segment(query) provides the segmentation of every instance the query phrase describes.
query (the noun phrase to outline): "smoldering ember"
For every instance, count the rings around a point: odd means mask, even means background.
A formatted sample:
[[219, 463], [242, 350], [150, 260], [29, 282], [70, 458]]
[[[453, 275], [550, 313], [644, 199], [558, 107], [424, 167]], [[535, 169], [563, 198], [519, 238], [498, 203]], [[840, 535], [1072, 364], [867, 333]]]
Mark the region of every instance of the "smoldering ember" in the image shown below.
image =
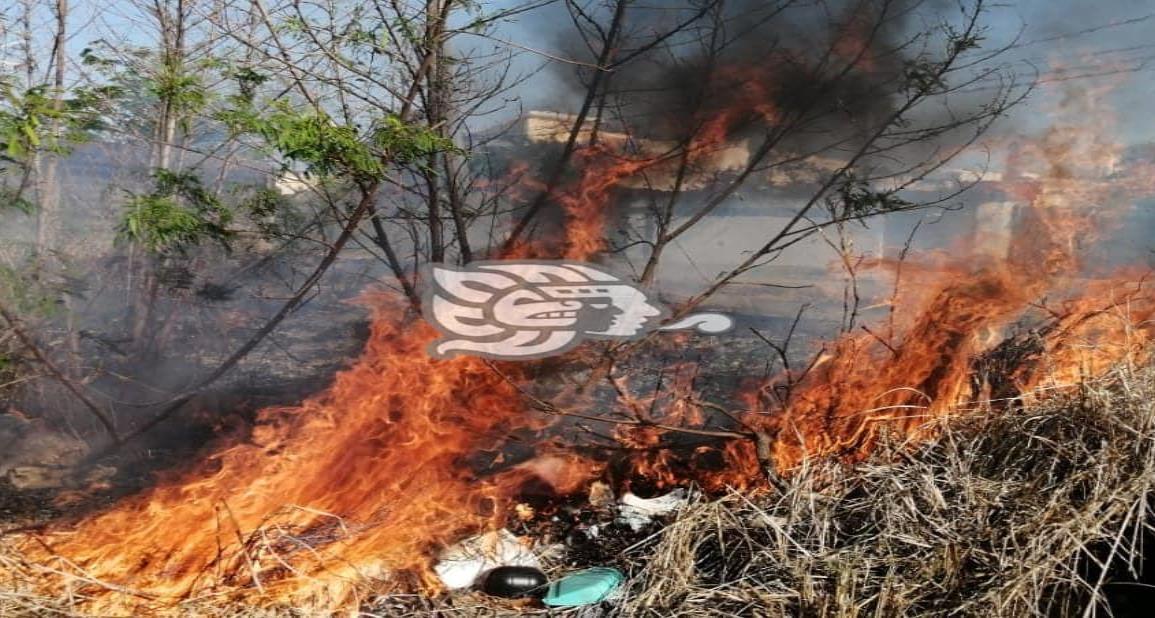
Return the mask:
[[1149, 616], [1154, 596], [1152, 490], [1155, 479], [1155, 240], [1155, 127], [1150, 120], [1155, 6], [1144, 2], [869, 0], [326, 0], [20, 0], [0, 9], [0, 616]]

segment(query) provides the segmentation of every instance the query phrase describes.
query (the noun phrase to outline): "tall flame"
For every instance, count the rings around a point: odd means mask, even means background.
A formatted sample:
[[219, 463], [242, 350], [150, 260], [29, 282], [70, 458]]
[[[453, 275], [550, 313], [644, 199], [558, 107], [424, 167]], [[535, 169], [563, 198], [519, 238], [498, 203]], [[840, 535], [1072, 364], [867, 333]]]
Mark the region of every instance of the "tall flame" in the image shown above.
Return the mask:
[[[251, 437], [217, 452], [191, 472], [165, 479], [154, 489], [122, 501], [111, 510], [23, 542], [22, 550], [32, 562], [68, 564], [65, 570], [79, 578], [129, 592], [97, 599], [95, 613], [130, 611], [153, 602], [164, 604], [240, 589], [252, 597], [330, 606], [350, 602], [364, 583], [387, 580], [409, 571], [428, 577], [431, 551], [475, 529], [500, 524], [512, 495], [527, 480], [557, 481], [557, 492], [574, 491], [564, 475], [577, 473], [584, 479], [597, 470], [559, 465], [562, 459], [546, 454], [538, 462], [509, 469], [488, 479], [478, 477], [463, 460], [467, 456], [498, 458], [507, 435], [534, 423], [513, 386], [478, 359], [433, 360], [422, 352], [436, 334], [424, 324], [399, 325], [388, 317], [396, 307], [383, 304], [361, 360], [338, 375], [331, 389], [297, 407], [265, 409]], [[427, 578], [423, 586], [436, 589], [436, 581]]]
[[[395, 586], [404, 573], [415, 573], [426, 590], [439, 586], [428, 570], [435, 550], [473, 531], [501, 525], [511, 503], [528, 483], [546, 484], [557, 494], [578, 491], [603, 465], [542, 442], [536, 458], [513, 466], [503, 461], [503, 446], [511, 434], [534, 434], [548, 423], [528, 407], [516, 384], [526, 379], [515, 366], [498, 368], [478, 359], [432, 360], [423, 351], [435, 334], [427, 325], [394, 321], [401, 312], [389, 299], [375, 298], [377, 317], [363, 355], [327, 391], [297, 406], [264, 410], [250, 437], [219, 448], [194, 469], [162, 479], [155, 487], [92, 516], [16, 539], [28, 563], [41, 565], [45, 589], [81, 586], [94, 614], [124, 613], [189, 599], [243, 597], [250, 602], [352, 605], [369, 585]], [[1155, 325], [1155, 303], [1133, 272], [1086, 277], [1079, 259], [1090, 230], [1105, 228], [1110, 212], [1090, 207], [1155, 193], [1155, 174], [1141, 166], [1121, 177], [1104, 177], [1119, 161], [1119, 147], [1107, 141], [1108, 124], [1056, 129], [1040, 141], [1020, 144], [1009, 163], [1039, 174], [1010, 170], [1003, 187], [1026, 204], [1007, 260], [930, 261], [905, 267], [893, 331], [852, 333], [836, 341], [805, 375], [781, 375], [742, 394], [750, 409], [739, 417], [744, 424], [774, 438], [772, 460], [785, 471], [808, 456], [834, 454], [860, 458], [886, 432], [917, 439], [929, 419], [984, 400], [992, 389], [974, 380], [976, 360], [996, 350], [1008, 325], [1031, 311], [1052, 311], [1051, 324], [1010, 376], [1019, 392], [1072, 383], [1122, 362], [1142, 362]], [[544, 253], [583, 260], [605, 249], [605, 225], [615, 188], [667, 159], [653, 153], [631, 157], [604, 144], [580, 150], [577, 175], [553, 196], [570, 221], [559, 249], [521, 247], [518, 254]], [[709, 119], [681, 153], [692, 162], [723, 146], [752, 115], [774, 124], [777, 112], [769, 103], [772, 84], [764, 78], [749, 80], [731, 108]], [[623, 395], [621, 404], [664, 424], [702, 425], [708, 415], [689, 393], [692, 383], [680, 369], [667, 394], [648, 399]], [[753, 442], [737, 440], [725, 444], [726, 466], [714, 484], [757, 485], [761, 460]], [[622, 428], [616, 436], [625, 444], [645, 449], [658, 443], [662, 432], [654, 422]], [[639, 473], [676, 479], [680, 472], [661, 459], [637, 460]], [[1045, 296], [1067, 299], [1040, 310], [1031, 306]], [[789, 382], [792, 396], [784, 403], [776, 395]], [[1107, 124], [1106, 115], [1079, 113]], [[861, 42], [843, 52], [855, 55]]]
[[[1082, 260], [1098, 236], [1115, 227], [1128, 202], [1155, 194], [1155, 168], [1145, 162], [1119, 172], [1122, 146], [1112, 141], [1111, 115], [1101, 108], [1106, 87], [1067, 96], [1055, 116], [1078, 117], [1083, 123], [1055, 126], [1038, 142], [1022, 142], [1012, 151], [1003, 188], [1023, 202], [1006, 259], [994, 260], [976, 255], [963, 245], [953, 248], [963, 259], [933, 259], [903, 268], [903, 291], [892, 299], [898, 320], [893, 332], [852, 333], [834, 342], [819, 361], [806, 375], [779, 375], [745, 394], [751, 410], [744, 421], [775, 438], [772, 458], [780, 470], [789, 470], [807, 457], [833, 454], [860, 459], [883, 434], [916, 438], [930, 426], [927, 421], [964, 407], [982, 405], [991, 393], [988, 385], [976, 383], [975, 361], [1009, 341], [1001, 335], [1012, 322], [1043, 313], [1047, 327], [1034, 334], [1034, 346], [1009, 371], [1015, 395], [1030, 397], [1036, 388], [1071, 386], [1123, 363], [1134, 365], [1149, 360], [1148, 344], [1155, 333], [1155, 297], [1144, 283], [1145, 274], [1130, 266], [1107, 274], [1097, 273]], [[753, 445], [741, 445], [730, 452], [734, 466], [750, 468], [756, 456]], [[788, 403], [778, 395], [786, 383], [792, 391]], [[1052, 306], [1035, 305], [1048, 297]], [[879, 267], [897, 266], [880, 260]]]

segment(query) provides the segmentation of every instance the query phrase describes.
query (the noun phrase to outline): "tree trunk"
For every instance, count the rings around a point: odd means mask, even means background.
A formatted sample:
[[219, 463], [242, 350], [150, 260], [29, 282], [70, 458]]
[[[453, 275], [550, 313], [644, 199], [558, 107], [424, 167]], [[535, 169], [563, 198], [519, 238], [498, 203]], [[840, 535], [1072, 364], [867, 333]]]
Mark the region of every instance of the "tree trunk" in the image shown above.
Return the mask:
[[[39, 158], [40, 167], [38, 175], [38, 202], [37, 254], [41, 264], [45, 265], [45, 260], [52, 261], [58, 246], [62, 215], [60, 189], [57, 176], [59, 160], [59, 154], [52, 152], [46, 152]], [[56, 0], [56, 30], [53, 43], [53, 78], [52, 83], [53, 110], [58, 113], [62, 111], [64, 106], [65, 64], [65, 52], [68, 10], [68, 0]], [[52, 142], [59, 143], [62, 139], [63, 127], [60, 119], [54, 119], [50, 129]]]

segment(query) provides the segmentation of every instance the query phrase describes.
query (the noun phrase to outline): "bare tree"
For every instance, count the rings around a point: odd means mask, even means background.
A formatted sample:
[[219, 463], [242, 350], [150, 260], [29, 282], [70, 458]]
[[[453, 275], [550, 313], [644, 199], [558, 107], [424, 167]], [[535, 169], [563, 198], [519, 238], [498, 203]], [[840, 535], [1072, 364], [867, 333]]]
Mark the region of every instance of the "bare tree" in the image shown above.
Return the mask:
[[[38, 225], [38, 233], [37, 242], [38, 252], [42, 257], [56, 250], [60, 221], [60, 190], [57, 179], [58, 155], [54, 153], [48, 153], [39, 162], [39, 169], [37, 173], [39, 186]], [[52, 51], [50, 64], [52, 109], [55, 114], [50, 132], [59, 139], [63, 124], [59, 117], [63, 110], [65, 94], [66, 59], [65, 46], [67, 42], [68, 0], [56, 0], [53, 13], [56, 24], [56, 29], [52, 41]]]
[[[275, 152], [283, 171], [308, 177], [313, 220], [291, 234], [314, 248], [316, 260], [276, 311], [210, 373], [160, 401], [161, 412], [128, 433], [129, 439], [151, 429], [237, 365], [298, 308], [349, 244], [378, 257], [414, 310], [419, 309], [419, 264], [531, 253], [535, 256], [619, 260], [633, 269], [642, 285], [656, 285], [673, 248], [744, 192], [765, 187], [771, 176], [807, 166], [812, 176], [779, 228], [765, 230], [765, 242], [746, 254], [735, 254], [723, 271], [677, 306], [676, 315], [685, 314], [752, 273], [765, 271], [788, 249], [869, 218], [939, 205], [967, 188], [962, 185], [932, 200], [908, 200], [907, 190], [951, 161], [1022, 97], [1024, 90], [998, 61], [1002, 48], [983, 49], [982, 0], [966, 6], [955, 23], [920, 28], [918, 0], [870, 0], [816, 5], [789, 0], [757, 4], [694, 0], [657, 7], [629, 0], [555, 5], [572, 27], [572, 45], [553, 54], [508, 41], [502, 28], [512, 18], [541, 8], [541, 2], [498, 8], [455, 0], [308, 3], [296, 0], [267, 3], [160, 0], [131, 4], [131, 20], [155, 42], [143, 51], [109, 36], [103, 51], [151, 97], [136, 137], [149, 141], [159, 189], [130, 204], [130, 213], [157, 197], [184, 203], [221, 194], [223, 179], [203, 193], [184, 175], [210, 159], [228, 166], [240, 150], [262, 148]], [[551, 144], [535, 146], [525, 171], [514, 174], [489, 147], [502, 139], [502, 132], [478, 131], [487, 116], [501, 110], [508, 127], [516, 111], [506, 100], [531, 76], [514, 74], [514, 54], [538, 58], [576, 85], [568, 130]], [[172, 258], [131, 233], [133, 257], [125, 274], [133, 291], [132, 330], [142, 350], [156, 349], [180, 305], [159, 309], [157, 267]], [[645, 342], [599, 347], [594, 381], [610, 378]], [[604, 240], [577, 249], [556, 221], [596, 233]], [[55, 7], [58, 40], [64, 40], [69, 6], [62, 0]], [[981, 100], [965, 92], [976, 83], [999, 85]], [[64, 65], [62, 44], [53, 54], [57, 85]], [[848, 321], [854, 323], [856, 300], [848, 300]]]
[[[844, 305], [844, 329], [855, 328], [860, 303], [855, 275], [859, 259], [843, 236], [848, 226], [893, 213], [932, 208], [954, 202], [975, 182], [961, 182], [933, 197], [912, 197], [911, 189], [937, 173], [973, 145], [1033, 88], [998, 60], [1015, 42], [984, 49], [986, 4], [980, 0], [961, 7], [956, 21], [927, 27], [915, 26], [922, 3], [884, 0], [813, 6], [790, 2], [738, 8], [709, 4], [698, 14], [687, 4], [693, 27], [679, 29], [675, 36], [629, 41], [630, 20], [646, 21], [647, 9], [622, 0], [596, 11], [576, 4], [567, 5], [597, 68], [587, 71], [585, 96], [556, 167], [546, 167], [541, 193], [519, 212], [504, 246], [508, 249], [525, 239], [540, 214], [555, 209], [574, 226], [582, 223], [565, 205], [570, 195], [588, 195], [589, 178], [619, 173], [595, 209], [608, 213], [606, 234], [620, 226], [623, 239], [588, 257], [633, 262], [640, 282], [652, 285], [671, 246], [722, 209], [737, 193], [767, 185], [767, 176], [807, 166], [811, 180], [790, 185], [807, 191], [753, 250], [733, 254], [723, 271], [676, 306], [674, 319], [683, 316], [751, 273], [771, 271], [776, 260], [793, 247], [825, 235], [848, 270], [849, 284]], [[742, 412], [698, 401], [705, 414], [701, 425], [682, 425], [682, 433], [719, 432], [753, 443], [769, 471], [769, 436], [744, 420]], [[647, 343], [607, 344], [590, 358], [595, 367], [589, 386], [601, 380], [609, 394], [622, 391], [616, 369]], [[677, 436], [678, 424], [664, 424], [623, 404], [618, 413], [579, 418], [622, 426], [659, 426]], [[624, 224], [613, 212], [627, 203], [629, 186], [647, 188], [641, 226]], [[740, 141], [748, 144], [748, 156], [728, 173], [719, 173], [721, 155]], [[564, 235], [539, 238], [539, 255], [563, 256]], [[788, 340], [769, 346], [788, 370]], [[629, 139], [616, 146], [604, 143], [608, 125]], [[565, 404], [542, 403], [541, 408], [569, 416]], [[777, 392], [781, 406], [789, 405], [790, 383]], [[970, 94], [975, 85], [994, 86], [980, 99]], [[793, 384], [810, 368], [786, 372]], [[792, 37], [789, 29], [796, 19], [805, 25]]]

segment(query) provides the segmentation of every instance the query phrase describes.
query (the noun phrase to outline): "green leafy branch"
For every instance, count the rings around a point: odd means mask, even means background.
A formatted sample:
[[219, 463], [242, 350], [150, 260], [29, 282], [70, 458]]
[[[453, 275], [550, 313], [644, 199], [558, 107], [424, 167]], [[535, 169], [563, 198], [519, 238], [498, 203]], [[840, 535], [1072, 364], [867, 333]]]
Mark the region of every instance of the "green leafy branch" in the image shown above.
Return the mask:
[[840, 220], [859, 219], [873, 215], [902, 210], [911, 207], [912, 203], [897, 196], [894, 191], [873, 189], [869, 183], [851, 174], [835, 191], [833, 195], [826, 200], [828, 209], [834, 218]]
[[287, 102], [277, 101], [269, 112], [261, 114], [244, 104], [217, 114], [217, 118], [225, 123], [236, 133], [252, 133], [260, 136], [287, 160], [304, 164], [308, 175], [345, 177], [358, 181], [380, 179], [385, 173], [387, 163], [401, 164], [420, 163], [431, 154], [456, 149], [452, 141], [425, 127], [407, 124], [395, 115], [388, 115], [378, 121], [364, 135], [359, 132], [359, 127], [340, 124], [323, 112], [294, 110]]
[[203, 187], [202, 183], [194, 174], [158, 169], [153, 172], [155, 184], [154, 190], [148, 194], [131, 196], [126, 205], [126, 211], [119, 228], [121, 236], [139, 244], [154, 253], [182, 252], [207, 240], [216, 240], [226, 247], [232, 234], [227, 227], [233, 217], [233, 213]]
[[41, 85], [19, 91], [7, 83], [0, 81], [0, 158], [11, 163], [24, 164], [36, 152], [66, 153], [71, 144], [85, 141], [95, 113], [86, 100], [80, 99], [67, 100], [58, 106], [49, 87]]

